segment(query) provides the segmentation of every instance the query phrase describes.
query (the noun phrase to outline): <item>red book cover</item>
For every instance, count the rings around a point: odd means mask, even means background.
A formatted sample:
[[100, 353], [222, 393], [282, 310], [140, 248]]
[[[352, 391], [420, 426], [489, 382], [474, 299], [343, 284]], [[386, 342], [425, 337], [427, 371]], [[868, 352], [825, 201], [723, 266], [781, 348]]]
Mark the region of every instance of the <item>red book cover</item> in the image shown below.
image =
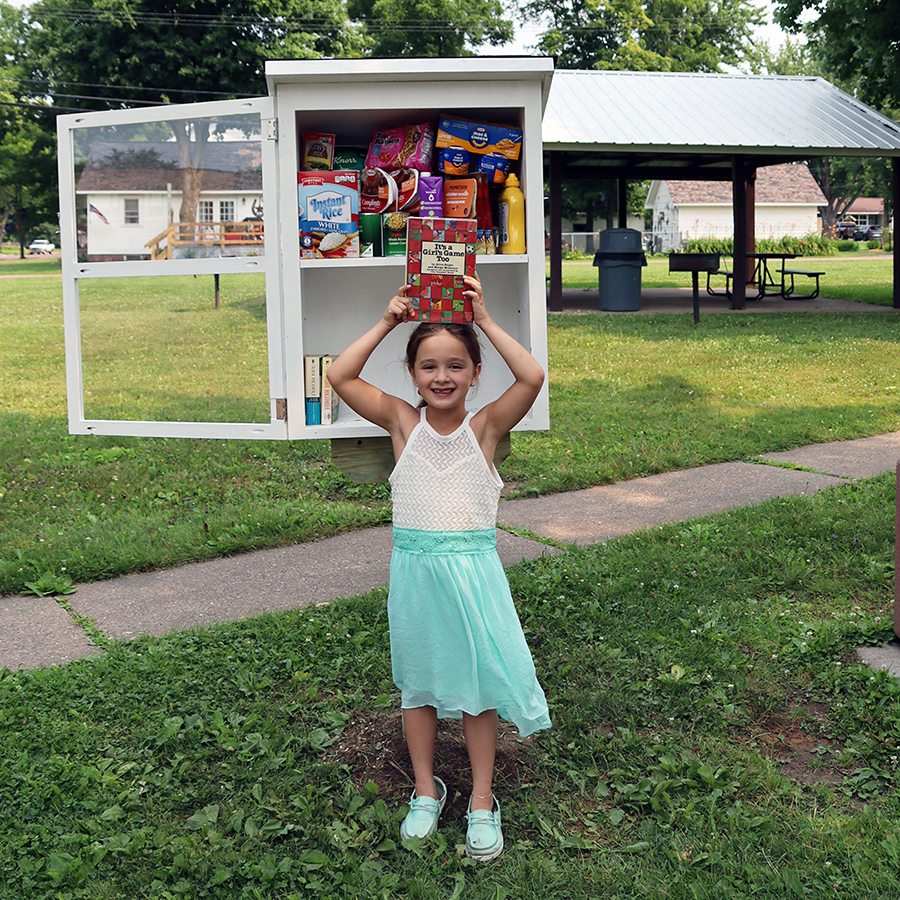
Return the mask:
[[464, 297], [464, 275], [473, 275], [475, 268], [475, 249], [477, 237], [477, 219], [425, 218], [411, 216], [408, 220], [407, 243], [407, 292], [419, 321], [468, 323], [474, 319], [471, 302]]

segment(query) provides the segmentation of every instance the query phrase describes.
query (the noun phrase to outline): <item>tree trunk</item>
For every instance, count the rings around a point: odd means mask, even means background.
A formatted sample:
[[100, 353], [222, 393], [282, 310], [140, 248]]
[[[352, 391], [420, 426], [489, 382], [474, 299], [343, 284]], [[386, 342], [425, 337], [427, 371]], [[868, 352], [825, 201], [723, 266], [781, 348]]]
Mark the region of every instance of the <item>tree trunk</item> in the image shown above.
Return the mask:
[[179, 162], [182, 173], [182, 201], [179, 214], [179, 221], [183, 223], [198, 223], [198, 206], [205, 176], [205, 154], [208, 141], [210, 124], [208, 120], [184, 120], [170, 123], [175, 134], [179, 152]]

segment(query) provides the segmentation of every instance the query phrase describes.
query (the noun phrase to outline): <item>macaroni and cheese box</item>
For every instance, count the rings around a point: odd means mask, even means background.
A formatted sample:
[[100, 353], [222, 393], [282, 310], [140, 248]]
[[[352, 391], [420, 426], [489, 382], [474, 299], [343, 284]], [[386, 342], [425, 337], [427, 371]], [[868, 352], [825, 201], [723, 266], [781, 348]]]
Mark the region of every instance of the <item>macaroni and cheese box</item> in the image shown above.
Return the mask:
[[475, 154], [505, 157], [510, 160], [517, 160], [520, 154], [523, 138], [523, 130], [509, 126], [477, 122], [460, 118], [440, 117], [435, 146], [440, 149], [451, 148], [460, 148]]
[[408, 295], [419, 321], [468, 323], [473, 320], [472, 302], [463, 295], [466, 290], [464, 276], [473, 274], [475, 269], [475, 248], [477, 237], [477, 221], [473, 219], [427, 218], [410, 216], [407, 223], [407, 273]]
[[302, 171], [298, 173], [298, 194], [301, 259], [312, 258], [350, 258], [359, 256], [359, 172], [354, 170], [332, 171]]

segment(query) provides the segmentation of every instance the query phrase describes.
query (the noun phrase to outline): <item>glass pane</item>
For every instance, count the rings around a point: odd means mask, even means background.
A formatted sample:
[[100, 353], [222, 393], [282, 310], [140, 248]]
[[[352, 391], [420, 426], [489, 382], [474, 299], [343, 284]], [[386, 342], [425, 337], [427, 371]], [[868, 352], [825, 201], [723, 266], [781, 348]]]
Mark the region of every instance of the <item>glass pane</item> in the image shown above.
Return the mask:
[[79, 129], [74, 132], [78, 259], [83, 262], [142, 259], [179, 259], [262, 255], [264, 250], [260, 117], [256, 113]]
[[107, 278], [79, 280], [79, 295], [85, 418], [118, 420], [258, 423], [270, 422], [265, 289], [265, 275], [215, 275]]

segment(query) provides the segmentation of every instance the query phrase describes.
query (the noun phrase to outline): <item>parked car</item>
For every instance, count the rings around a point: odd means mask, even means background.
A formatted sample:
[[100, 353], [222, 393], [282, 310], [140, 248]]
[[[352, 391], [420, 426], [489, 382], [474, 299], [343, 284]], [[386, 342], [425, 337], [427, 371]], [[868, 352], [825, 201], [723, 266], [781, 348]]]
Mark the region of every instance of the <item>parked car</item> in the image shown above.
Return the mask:
[[837, 223], [836, 228], [836, 235], [838, 239], [854, 239], [854, 236], [859, 227], [855, 221], [842, 221]]
[[879, 224], [859, 227], [854, 234], [853, 239], [859, 241], [877, 240], [881, 238], [883, 233], [883, 227]]
[[55, 245], [47, 240], [43, 239], [35, 239], [28, 247], [28, 251], [31, 253], [43, 254], [44, 253], [52, 253], [55, 249]]

